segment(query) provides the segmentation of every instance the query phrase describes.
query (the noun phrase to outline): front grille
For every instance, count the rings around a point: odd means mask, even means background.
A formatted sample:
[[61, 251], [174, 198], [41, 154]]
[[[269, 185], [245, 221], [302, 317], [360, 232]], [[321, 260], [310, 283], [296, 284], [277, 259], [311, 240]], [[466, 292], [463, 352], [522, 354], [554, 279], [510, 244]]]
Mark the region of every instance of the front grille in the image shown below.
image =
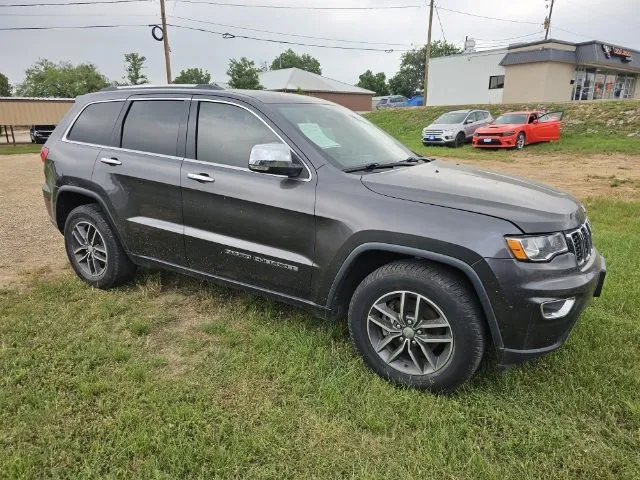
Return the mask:
[[425, 136], [430, 135], [441, 135], [443, 132], [443, 130], [427, 130], [423, 132], [424, 137]]
[[575, 254], [578, 265], [584, 264], [591, 256], [593, 246], [592, 241], [592, 229], [589, 221], [587, 220], [582, 226], [577, 229], [566, 234], [569, 251]]
[[476, 133], [476, 135], [481, 137], [490, 136], [498, 136], [502, 135], [498, 132], [494, 132], [496, 133]]

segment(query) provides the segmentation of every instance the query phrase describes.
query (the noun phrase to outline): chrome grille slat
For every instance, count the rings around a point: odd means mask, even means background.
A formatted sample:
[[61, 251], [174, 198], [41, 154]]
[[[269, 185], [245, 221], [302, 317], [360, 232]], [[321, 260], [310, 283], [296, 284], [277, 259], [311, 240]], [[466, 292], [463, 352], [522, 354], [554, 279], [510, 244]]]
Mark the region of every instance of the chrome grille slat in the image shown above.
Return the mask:
[[578, 265], [582, 265], [590, 258], [593, 246], [592, 239], [592, 229], [588, 220], [578, 228], [566, 234], [567, 243], [570, 252], [574, 253]]

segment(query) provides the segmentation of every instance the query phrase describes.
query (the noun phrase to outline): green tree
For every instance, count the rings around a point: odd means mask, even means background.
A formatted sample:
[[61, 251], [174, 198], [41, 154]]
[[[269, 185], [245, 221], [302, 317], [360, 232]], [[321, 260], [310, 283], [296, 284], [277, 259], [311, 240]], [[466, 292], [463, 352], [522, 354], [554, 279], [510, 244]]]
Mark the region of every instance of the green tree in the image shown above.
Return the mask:
[[125, 70], [126, 74], [124, 78], [124, 83], [121, 85], [138, 85], [148, 83], [148, 79], [142, 72], [147, 57], [134, 52], [124, 54], [125, 66]]
[[231, 88], [246, 89], [260, 90], [263, 88], [260, 83], [258, 74], [261, 70], [256, 67], [254, 62], [243, 57], [238, 60], [234, 59], [230, 60], [229, 66], [227, 73], [230, 79], [228, 84]]
[[[421, 48], [402, 53], [400, 69], [396, 75], [389, 80], [389, 87], [392, 93], [403, 95], [409, 97], [413, 95], [418, 91], [423, 89], [423, 82], [425, 66], [426, 49], [426, 45]], [[431, 58], [462, 53], [463, 50], [454, 45], [443, 40], [438, 40], [431, 43]]]
[[23, 96], [50, 97], [62, 97], [71, 98], [102, 89], [110, 85], [109, 80], [97, 70], [96, 66], [90, 63], [83, 63], [76, 65], [66, 62], [55, 63], [45, 59], [41, 59], [25, 71], [25, 80], [16, 87], [16, 95]]
[[273, 60], [271, 64], [271, 70], [283, 69], [296, 67], [319, 75], [322, 73], [320, 64], [318, 60], [309, 54], [305, 54], [299, 55], [291, 49], [288, 49]]
[[359, 81], [357, 86], [362, 88], [374, 91], [376, 96], [383, 96], [389, 94], [389, 89], [386, 82], [386, 75], [382, 72], [377, 73], [373, 74], [371, 70], [368, 70], [359, 76]]
[[197, 68], [189, 68], [185, 70], [181, 70], [179, 74], [173, 81], [173, 83], [178, 84], [209, 84], [211, 81], [211, 75], [208, 71]]
[[12, 88], [9, 82], [8, 77], [1, 73], [0, 74], [0, 96], [10, 96]]

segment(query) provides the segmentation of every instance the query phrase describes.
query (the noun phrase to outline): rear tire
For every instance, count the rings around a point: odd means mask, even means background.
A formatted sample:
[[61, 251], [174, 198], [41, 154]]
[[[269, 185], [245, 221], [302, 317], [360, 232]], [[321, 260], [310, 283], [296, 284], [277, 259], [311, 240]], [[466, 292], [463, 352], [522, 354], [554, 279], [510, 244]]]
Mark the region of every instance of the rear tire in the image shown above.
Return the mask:
[[403, 260], [382, 266], [363, 280], [356, 290], [351, 300], [349, 310], [349, 329], [352, 341], [367, 366], [381, 377], [398, 384], [435, 392], [447, 392], [453, 390], [470, 379], [477, 369], [484, 355], [487, 339], [483, 313], [474, 293], [464, 278], [454, 272], [421, 261]]
[[78, 276], [89, 285], [103, 289], [108, 289], [125, 283], [132, 279], [136, 271], [136, 267], [127, 256], [113, 230], [107, 221], [100, 207], [94, 204], [80, 206], [71, 211], [65, 222], [64, 235], [66, 252], [71, 265]]

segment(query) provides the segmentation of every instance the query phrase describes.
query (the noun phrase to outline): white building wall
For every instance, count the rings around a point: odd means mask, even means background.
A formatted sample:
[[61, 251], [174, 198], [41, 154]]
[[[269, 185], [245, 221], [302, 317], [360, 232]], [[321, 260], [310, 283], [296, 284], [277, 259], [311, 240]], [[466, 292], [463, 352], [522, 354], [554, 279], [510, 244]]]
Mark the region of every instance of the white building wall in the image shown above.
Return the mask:
[[503, 89], [489, 89], [489, 77], [496, 75], [505, 75], [505, 69], [499, 63], [507, 53], [506, 49], [488, 51], [434, 58], [430, 61], [427, 105], [488, 104], [502, 103]]

